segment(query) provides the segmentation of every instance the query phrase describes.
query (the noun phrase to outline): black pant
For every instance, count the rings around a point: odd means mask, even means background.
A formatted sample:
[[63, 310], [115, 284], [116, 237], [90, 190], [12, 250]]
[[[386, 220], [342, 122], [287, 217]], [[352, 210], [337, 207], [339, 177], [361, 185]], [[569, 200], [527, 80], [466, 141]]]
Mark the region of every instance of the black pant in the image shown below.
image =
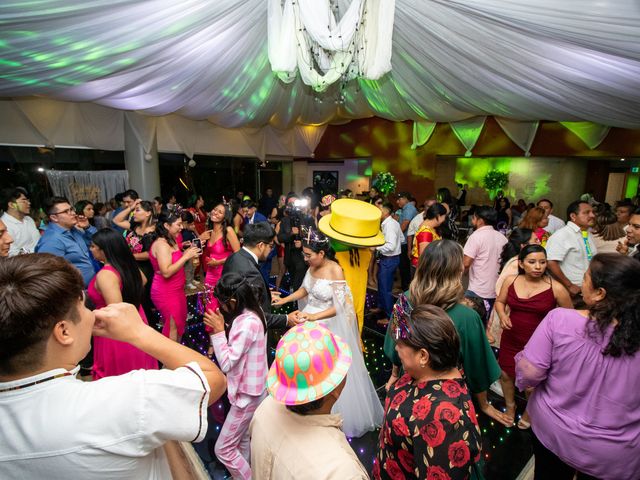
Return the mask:
[[576, 480], [598, 480], [594, 477], [580, 472], [566, 464], [552, 452], [545, 447], [535, 436], [532, 431], [532, 441], [535, 458], [535, 463], [534, 480], [572, 480], [577, 472]]
[[399, 265], [401, 280], [401, 287], [403, 292], [407, 290], [411, 281], [411, 267], [410, 260], [408, 256], [408, 245], [405, 243], [401, 245], [400, 263]]
[[285, 265], [290, 276], [290, 292], [292, 293], [301, 287], [305, 275], [308, 268], [308, 266], [304, 260], [301, 249], [292, 249], [289, 255], [285, 257]]

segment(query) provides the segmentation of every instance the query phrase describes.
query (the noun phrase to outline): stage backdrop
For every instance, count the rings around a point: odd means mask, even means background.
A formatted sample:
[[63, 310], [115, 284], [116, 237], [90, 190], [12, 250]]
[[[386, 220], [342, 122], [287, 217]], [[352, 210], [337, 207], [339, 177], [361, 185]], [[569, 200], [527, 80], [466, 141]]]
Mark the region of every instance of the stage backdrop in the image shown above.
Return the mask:
[[112, 198], [118, 193], [125, 191], [129, 188], [129, 183], [128, 172], [124, 170], [86, 171], [69, 171], [47, 170], [46, 175], [54, 195], [66, 197], [72, 204], [80, 200], [88, 200], [92, 202], [105, 202]]

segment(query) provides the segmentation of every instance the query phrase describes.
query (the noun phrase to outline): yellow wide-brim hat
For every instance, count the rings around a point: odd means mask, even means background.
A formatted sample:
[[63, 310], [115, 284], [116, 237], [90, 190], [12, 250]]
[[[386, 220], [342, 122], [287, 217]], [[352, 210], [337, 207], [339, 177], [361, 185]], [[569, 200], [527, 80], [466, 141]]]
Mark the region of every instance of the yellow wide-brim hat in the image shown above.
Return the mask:
[[360, 200], [344, 198], [334, 201], [331, 205], [331, 212], [320, 219], [319, 224], [320, 231], [332, 239], [355, 246], [368, 247], [383, 245], [386, 241], [380, 229], [381, 211], [375, 206]]

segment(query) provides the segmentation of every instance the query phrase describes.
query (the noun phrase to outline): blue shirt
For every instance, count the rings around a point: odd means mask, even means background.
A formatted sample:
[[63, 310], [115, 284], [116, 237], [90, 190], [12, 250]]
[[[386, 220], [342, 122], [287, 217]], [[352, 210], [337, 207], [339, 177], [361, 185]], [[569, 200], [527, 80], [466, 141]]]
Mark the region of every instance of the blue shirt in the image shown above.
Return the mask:
[[63, 228], [56, 224], [51, 222], [35, 247], [35, 253], [50, 253], [64, 258], [76, 267], [80, 271], [86, 288], [96, 272], [91, 259], [88, 246], [94, 233], [97, 231], [95, 227], [91, 226], [84, 231], [77, 228], [73, 228], [69, 230]]
[[[410, 222], [418, 213], [417, 209], [412, 203], [408, 202], [400, 211], [400, 215], [397, 222], [401, 225], [405, 221]], [[403, 233], [403, 239], [402, 244], [405, 244], [407, 241], [407, 229]]]

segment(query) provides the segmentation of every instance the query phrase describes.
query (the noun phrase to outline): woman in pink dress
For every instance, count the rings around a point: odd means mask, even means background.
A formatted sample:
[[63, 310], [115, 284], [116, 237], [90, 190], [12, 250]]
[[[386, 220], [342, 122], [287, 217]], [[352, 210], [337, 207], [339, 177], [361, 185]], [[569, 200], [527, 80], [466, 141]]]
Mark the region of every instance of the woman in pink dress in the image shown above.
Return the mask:
[[[221, 276], [225, 261], [232, 254], [240, 249], [240, 244], [237, 236], [231, 223], [231, 214], [230, 210], [226, 208], [224, 204], [220, 203], [213, 208], [210, 214], [208, 229], [211, 230], [211, 236], [204, 246], [203, 263], [206, 270], [205, 285], [212, 290], [216, 285]], [[208, 303], [207, 308], [215, 311], [218, 307], [218, 301], [213, 295]]]
[[176, 240], [183, 228], [181, 217], [173, 212], [162, 212], [159, 218], [156, 227], [158, 238], [152, 245], [149, 257], [155, 273], [151, 293], [151, 299], [164, 320], [162, 334], [174, 340], [179, 342], [185, 330], [187, 314], [187, 302], [184, 290], [186, 277], [185, 279], [184, 265], [190, 260], [199, 256], [202, 251], [196, 246], [191, 246], [183, 252], [180, 250]]
[[[105, 265], [91, 281], [88, 287], [88, 296], [94, 304], [96, 309], [104, 307], [109, 304], [123, 302], [130, 303], [137, 307], [142, 320], [146, 324], [147, 320], [141, 304], [146, 279], [140, 270], [122, 235], [109, 228], [99, 230], [94, 234], [90, 248], [95, 259]], [[93, 353], [94, 362], [92, 370], [92, 375], [95, 380], [105, 377], [121, 375], [137, 369], [158, 369], [158, 362], [152, 357], [130, 344], [103, 337], [95, 336], [94, 340]]]

